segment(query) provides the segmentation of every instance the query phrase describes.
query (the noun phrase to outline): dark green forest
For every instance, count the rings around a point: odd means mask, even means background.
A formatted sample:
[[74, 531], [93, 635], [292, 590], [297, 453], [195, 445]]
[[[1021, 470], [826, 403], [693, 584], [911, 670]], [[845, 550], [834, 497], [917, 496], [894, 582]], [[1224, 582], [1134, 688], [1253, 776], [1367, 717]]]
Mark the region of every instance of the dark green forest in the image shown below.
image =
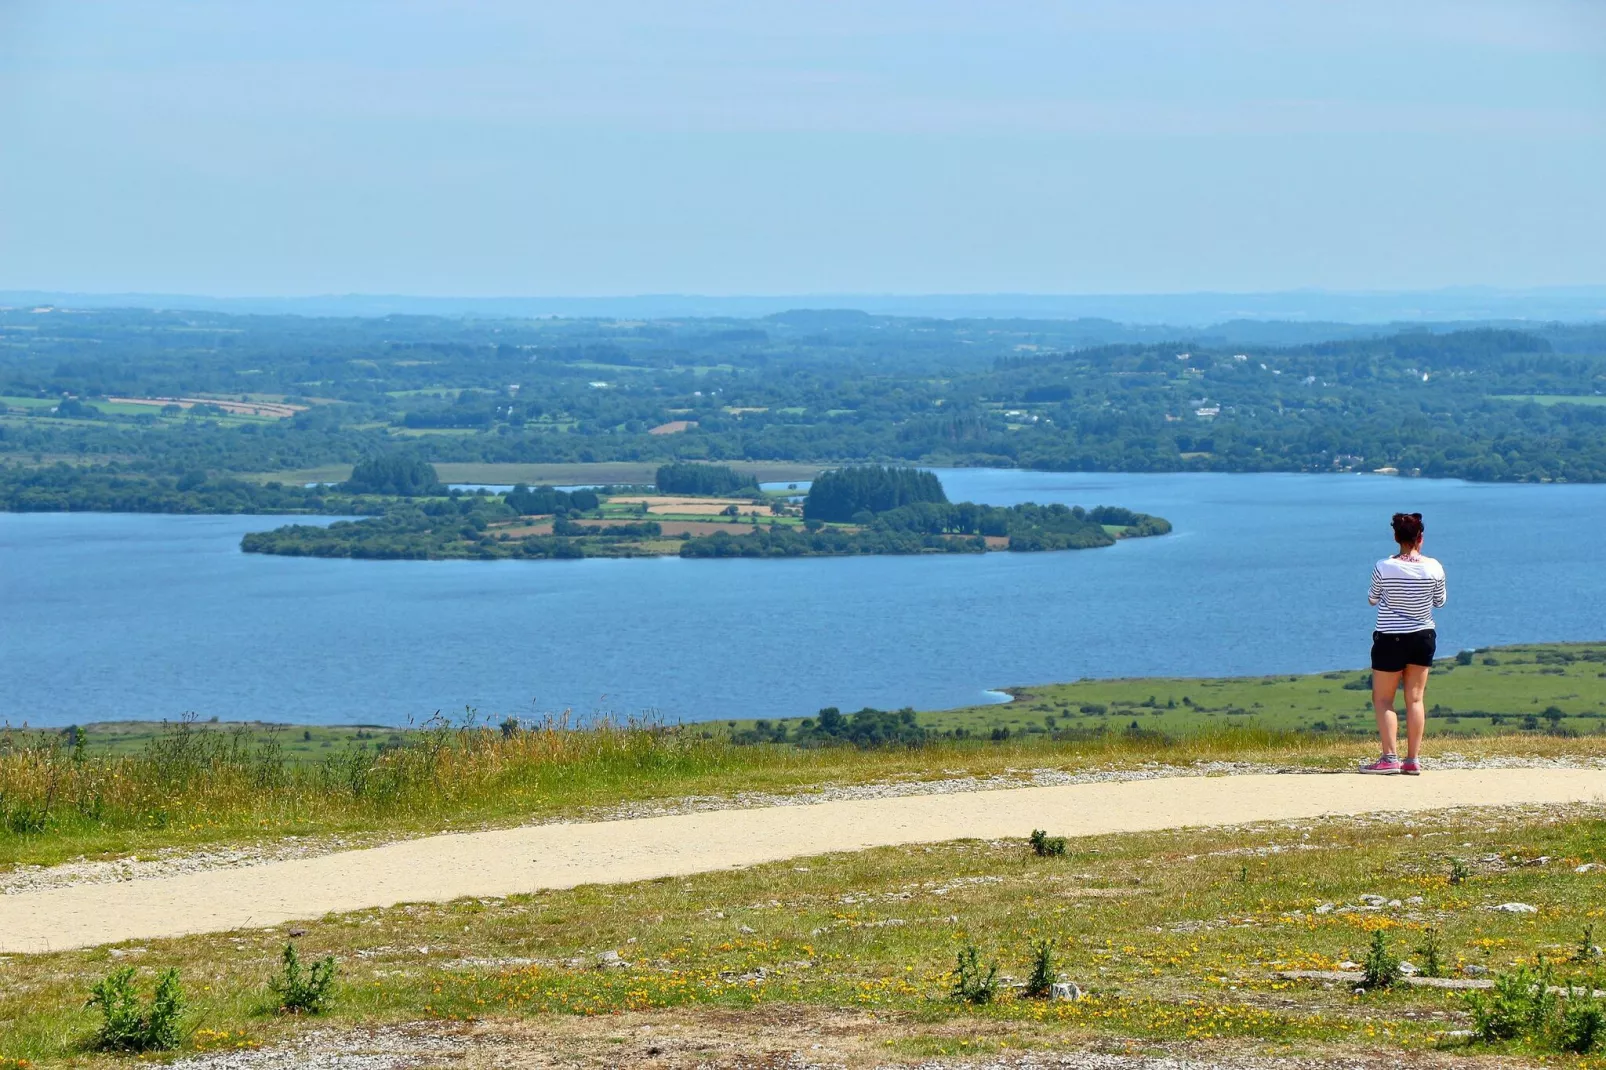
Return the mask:
[[855, 466], [822, 473], [812, 484], [804, 504], [803, 516], [809, 520], [846, 522], [853, 521], [862, 514], [888, 513], [916, 503], [947, 504], [948, 500], [939, 480], [933, 473], [906, 467], [874, 466]]
[[[998, 466], [1087, 471], [1375, 471], [1499, 481], [1598, 481], [1606, 478], [1606, 327], [1562, 324], [1360, 327], [1300, 324], [1228, 324], [1197, 330], [1128, 327], [1103, 321], [935, 320], [802, 310], [753, 320], [490, 320], [403, 316], [361, 319], [120, 310], [0, 310], [0, 499], [5, 508], [126, 507], [131, 499], [174, 511], [266, 509], [232, 482], [393, 455], [429, 462], [684, 462], [777, 461]], [[287, 477], [278, 509], [324, 511], [316, 501], [296, 499]], [[36, 472], [59, 463], [69, 466], [38, 487]], [[277, 416], [248, 407], [269, 402], [283, 406]]]
[[426, 461], [416, 457], [397, 454], [371, 456], [355, 464], [351, 475], [340, 487], [347, 492], [411, 497], [442, 494], [446, 489], [439, 480], [433, 466]]
[[665, 494], [702, 495], [729, 495], [749, 492], [758, 494], [758, 487], [751, 477], [740, 474], [728, 466], [690, 463], [675, 463], [661, 466], [656, 470], [655, 484], [658, 491]]

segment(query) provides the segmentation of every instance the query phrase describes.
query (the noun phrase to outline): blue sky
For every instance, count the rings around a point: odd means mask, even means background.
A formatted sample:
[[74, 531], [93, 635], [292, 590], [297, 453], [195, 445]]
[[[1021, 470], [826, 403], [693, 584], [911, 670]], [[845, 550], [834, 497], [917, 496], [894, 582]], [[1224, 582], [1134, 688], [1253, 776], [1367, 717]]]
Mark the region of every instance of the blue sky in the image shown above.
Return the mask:
[[441, 294], [1160, 292], [1201, 290], [1408, 289], [1473, 283], [1512, 287], [1606, 282], [1606, 2], [1142, 2], [613, 2], [125, 2], [0, 0], [0, 288], [270, 295], [342, 292]]

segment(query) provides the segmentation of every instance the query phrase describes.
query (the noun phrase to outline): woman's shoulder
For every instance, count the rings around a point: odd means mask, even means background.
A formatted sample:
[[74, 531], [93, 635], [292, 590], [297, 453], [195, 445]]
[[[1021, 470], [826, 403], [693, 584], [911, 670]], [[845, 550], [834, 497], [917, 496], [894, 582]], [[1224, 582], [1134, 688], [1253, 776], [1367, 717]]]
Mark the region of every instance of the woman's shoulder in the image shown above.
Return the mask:
[[1408, 559], [1402, 558], [1397, 555], [1391, 555], [1378, 560], [1374, 570], [1383, 573], [1410, 571], [1406, 566], [1415, 566], [1431, 575], [1444, 575], [1443, 565], [1436, 559], [1425, 555], [1418, 555]]

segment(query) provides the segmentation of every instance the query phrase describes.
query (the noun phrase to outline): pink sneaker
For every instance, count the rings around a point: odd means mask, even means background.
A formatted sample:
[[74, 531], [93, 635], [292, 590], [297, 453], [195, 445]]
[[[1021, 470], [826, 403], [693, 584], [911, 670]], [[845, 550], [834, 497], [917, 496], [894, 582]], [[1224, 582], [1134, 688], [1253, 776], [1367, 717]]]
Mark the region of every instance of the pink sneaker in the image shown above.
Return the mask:
[[1359, 772], [1366, 774], [1393, 775], [1402, 773], [1402, 763], [1396, 755], [1384, 755], [1374, 762], [1360, 767]]
[[1399, 770], [1401, 774], [1413, 776], [1420, 775], [1421, 769], [1419, 760], [1407, 758], [1401, 762]]

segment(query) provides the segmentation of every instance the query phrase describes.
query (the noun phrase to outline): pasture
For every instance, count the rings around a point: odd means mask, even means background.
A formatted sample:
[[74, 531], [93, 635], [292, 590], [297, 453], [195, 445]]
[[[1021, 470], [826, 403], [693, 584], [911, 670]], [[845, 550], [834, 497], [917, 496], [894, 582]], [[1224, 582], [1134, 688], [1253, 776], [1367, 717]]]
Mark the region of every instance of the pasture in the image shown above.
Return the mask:
[[[1042, 733], [1068, 729], [1119, 731], [1136, 724], [1140, 730], [1178, 734], [1228, 727], [1367, 734], [1374, 730], [1369, 671], [1359, 668], [1317, 674], [1234, 678], [1156, 678], [1096, 680], [1011, 688], [1012, 703], [921, 713], [920, 722], [933, 728]], [[1427, 695], [1429, 737], [1519, 731], [1554, 731], [1606, 735], [1606, 643], [1516, 645], [1469, 653], [1463, 665], [1454, 657], [1440, 659], [1430, 676]]]
[[[443, 482], [495, 485], [568, 486], [650, 485], [655, 477], [659, 462], [521, 463], [439, 462], [434, 465]], [[763, 482], [808, 481], [821, 471], [821, 466], [786, 462], [737, 462], [723, 462]], [[351, 464], [333, 464], [300, 469], [258, 473], [244, 477], [258, 481], [303, 482], [340, 482], [350, 477]]]

